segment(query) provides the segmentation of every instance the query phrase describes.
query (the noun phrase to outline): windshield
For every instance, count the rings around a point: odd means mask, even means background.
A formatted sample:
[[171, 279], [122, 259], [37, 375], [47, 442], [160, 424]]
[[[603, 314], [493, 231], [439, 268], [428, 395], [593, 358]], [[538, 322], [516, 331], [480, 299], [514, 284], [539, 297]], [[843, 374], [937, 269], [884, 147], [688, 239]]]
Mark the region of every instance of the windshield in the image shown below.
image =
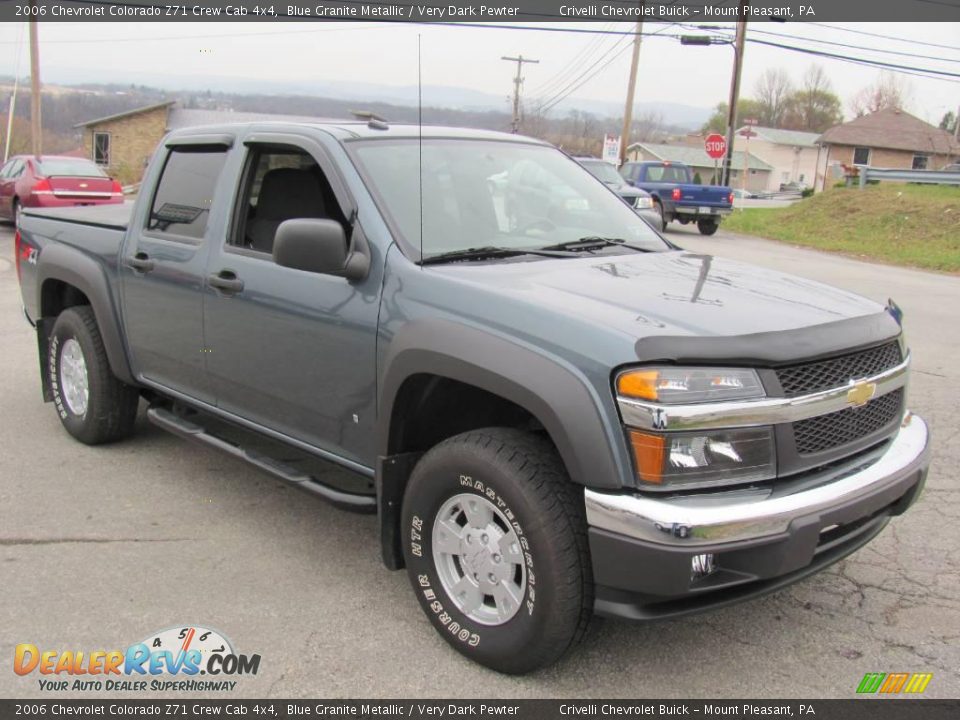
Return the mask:
[[73, 159], [47, 158], [37, 164], [37, 170], [40, 175], [48, 177], [56, 176], [106, 177], [105, 173], [91, 161], [82, 159]]
[[422, 141], [422, 179], [420, 175], [420, 149], [417, 139], [360, 141], [353, 144], [358, 162], [374, 190], [382, 210], [392, 221], [409, 250], [418, 255], [421, 241], [421, 213], [420, 190], [422, 185], [422, 242], [424, 257], [471, 248], [535, 249], [590, 237], [618, 238], [644, 249], [660, 251], [671, 248], [628, 206], [575, 162], [553, 147], [515, 142], [433, 139]]
[[593, 176], [605, 183], [619, 185], [623, 185], [623, 178], [612, 164], [604, 161], [586, 161], [581, 163]]

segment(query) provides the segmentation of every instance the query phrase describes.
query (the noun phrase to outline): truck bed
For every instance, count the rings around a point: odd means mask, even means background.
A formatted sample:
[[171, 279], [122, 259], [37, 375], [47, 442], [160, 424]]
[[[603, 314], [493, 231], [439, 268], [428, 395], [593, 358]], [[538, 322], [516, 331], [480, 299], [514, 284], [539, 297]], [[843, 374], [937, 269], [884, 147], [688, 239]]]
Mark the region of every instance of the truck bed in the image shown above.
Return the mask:
[[112, 204], [83, 206], [63, 208], [24, 208], [24, 213], [31, 216], [91, 226], [125, 231], [129, 223], [133, 207], [133, 201], [128, 201], [121, 204]]

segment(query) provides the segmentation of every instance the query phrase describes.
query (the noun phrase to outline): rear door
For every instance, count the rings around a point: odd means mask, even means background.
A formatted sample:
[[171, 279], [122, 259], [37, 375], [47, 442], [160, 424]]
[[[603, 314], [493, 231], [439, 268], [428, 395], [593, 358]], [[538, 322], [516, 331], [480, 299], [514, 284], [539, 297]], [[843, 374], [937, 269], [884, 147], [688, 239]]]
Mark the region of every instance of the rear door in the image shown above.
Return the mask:
[[144, 188], [153, 188], [153, 195], [141, 199], [122, 253], [121, 265], [124, 323], [135, 372], [142, 379], [206, 402], [213, 402], [205, 371], [206, 351], [203, 332], [203, 292], [209, 248], [218, 227], [222, 239], [224, 204], [229, 204], [229, 192], [220, 180], [231, 142], [227, 137], [199, 137], [162, 150], [166, 154], [158, 170], [154, 170], [144, 183]]
[[219, 408], [358, 465], [369, 465], [375, 455], [371, 430], [375, 411], [375, 344], [383, 264], [373, 263], [368, 277], [355, 283], [337, 275], [311, 273], [275, 265], [271, 252], [277, 228], [283, 221], [298, 218], [330, 218], [344, 225], [348, 235], [361, 232], [358, 223], [349, 223], [354, 204], [324, 148], [312, 138], [262, 132], [253, 134], [245, 141], [246, 157], [230, 234], [211, 249], [204, 314], [208, 351], [207, 368]]
[[24, 163], [22, 159], [14, 158], [4, 165], [0, 172], [0, 215], [7, 218], [12, 219], [12, 203], [15, 191], [16, 180], [22, 174], [24, 167]]

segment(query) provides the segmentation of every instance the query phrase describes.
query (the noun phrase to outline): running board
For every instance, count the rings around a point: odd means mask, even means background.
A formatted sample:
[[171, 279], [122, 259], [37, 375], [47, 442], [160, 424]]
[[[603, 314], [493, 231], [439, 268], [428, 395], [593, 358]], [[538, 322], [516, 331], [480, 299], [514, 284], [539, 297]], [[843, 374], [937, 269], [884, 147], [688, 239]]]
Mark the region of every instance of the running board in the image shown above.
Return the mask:
[[320, 482], [310, 475], [301, 472], [278, 460], [258, 452], [246, 449], [209, 433], [205, 428], [162, 407], [153, 406], [147, 409], [147, 417], [154, 424], [167, 431], [186, 439], [192, 440], [227, 453], [258, 468], [295, 487], [318, 496], [339, 508], [358, 513], [375, 513], [377, 508], [376, 496], [345, 492]]

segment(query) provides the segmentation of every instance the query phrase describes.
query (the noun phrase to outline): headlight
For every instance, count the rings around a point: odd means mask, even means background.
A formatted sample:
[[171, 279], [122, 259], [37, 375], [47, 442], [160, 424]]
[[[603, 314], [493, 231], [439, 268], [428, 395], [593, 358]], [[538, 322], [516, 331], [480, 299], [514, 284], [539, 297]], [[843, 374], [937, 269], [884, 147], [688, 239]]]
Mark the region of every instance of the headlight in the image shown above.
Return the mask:
[[619, 395], [628, 398], [674, 404], [760, 398], [766, 396], [757, 373], [751, 369], [729, 368], [663, 367], [631, 370], [622, 373], [617, 377], [616, 386]]
[[649, 433], [631, 429], [629, 434], [639, 480], [666, 488], [688, 489], [770, 479], [776, 477], [776, 454], [772, 427], [761, 427], [690, 433]]
[[652, 197], [648, 196], [638, 196], [635, 200], [634, 207], [638, 209], [651, 209], [653, 205]]

